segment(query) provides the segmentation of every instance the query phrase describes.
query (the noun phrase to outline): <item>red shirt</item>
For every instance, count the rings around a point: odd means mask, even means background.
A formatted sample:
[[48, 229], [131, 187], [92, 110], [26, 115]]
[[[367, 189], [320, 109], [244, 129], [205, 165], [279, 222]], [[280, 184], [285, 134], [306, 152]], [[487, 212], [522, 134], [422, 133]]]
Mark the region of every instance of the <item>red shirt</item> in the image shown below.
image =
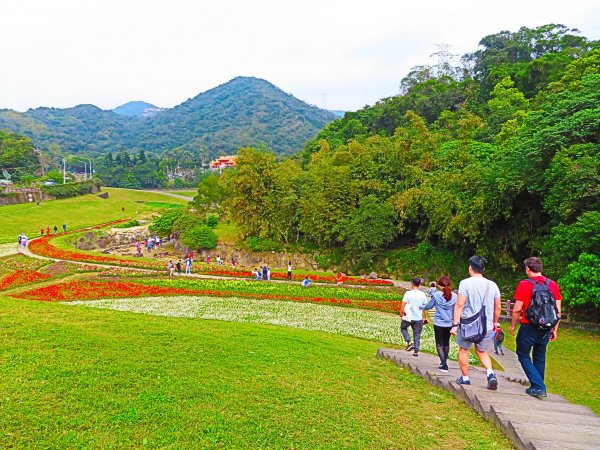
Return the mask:
[[[525, 316], [525, 312], [529, 305], [533, 291], [534, 285], [527, 280], [521, 280], [518, 285], [514, 295], [515, 300], [523, 302], [520, 324], [526, 324], [530, 323]], [[562, 298], [559, 287], [556, 282], [551, 280], [548, 287], [554, 296], [555, 300], [562, 300]], [[531, 278], [537, 282], [545, 283], [547, 277], [541, 276]]]

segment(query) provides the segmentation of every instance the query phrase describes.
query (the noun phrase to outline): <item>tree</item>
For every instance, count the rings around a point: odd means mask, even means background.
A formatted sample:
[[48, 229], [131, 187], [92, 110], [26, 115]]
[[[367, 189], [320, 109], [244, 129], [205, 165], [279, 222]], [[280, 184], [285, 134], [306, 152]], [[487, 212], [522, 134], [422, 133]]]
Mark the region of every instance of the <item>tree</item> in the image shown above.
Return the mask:
[[194, 249], [211, 249], [216, 247], [217, 241], [217, 236], [211, 228], [205, 225], [197, 225], [192, 228], [184, 232], [182, 236], [182, 242], [187, 246]]
[[569, 265], [565, 274], [559, 281], [561, 292], [568, 306], [592, 306], [595, 310], [596, 320], [600, 309], [600, 257], [594, 254], [582, 253], [577, 260]]
[[149, 228], [150, 231], [154, 232], [158, 235], [170, 235], [173, 230], [173, 225], [177, 219], [181, 216], [183, 212], [179, 209], [174, 209], [162, 213], [161, 215], [155, 218]]
[[211, 173], [198, 183], [198, 188], [197, 195], [195, 196], [193, 201], [196, 206], [201, 209], [204, 213], [212, 211], [219, 212], [220, 206], [225, 199], [225, 191], [218, 176], [213, 173]]

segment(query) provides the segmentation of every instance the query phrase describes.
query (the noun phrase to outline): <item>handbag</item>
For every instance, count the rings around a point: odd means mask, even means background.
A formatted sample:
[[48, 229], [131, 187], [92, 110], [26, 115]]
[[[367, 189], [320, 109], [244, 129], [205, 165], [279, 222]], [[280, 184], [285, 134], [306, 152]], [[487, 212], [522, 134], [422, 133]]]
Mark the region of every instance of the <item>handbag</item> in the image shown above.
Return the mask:
[[490, 282], [488, 281], [485, 293], [482, 299], [481, 309], [477, 313], [470, 317], [466, 318], [461, 318], [459, 322], [460, 332], [461, 337], [463, 340], [477, 344], [481, 342], [485, 337], [487, 333], [487, 317], [485, 313], [485, 300], [489, 292]]

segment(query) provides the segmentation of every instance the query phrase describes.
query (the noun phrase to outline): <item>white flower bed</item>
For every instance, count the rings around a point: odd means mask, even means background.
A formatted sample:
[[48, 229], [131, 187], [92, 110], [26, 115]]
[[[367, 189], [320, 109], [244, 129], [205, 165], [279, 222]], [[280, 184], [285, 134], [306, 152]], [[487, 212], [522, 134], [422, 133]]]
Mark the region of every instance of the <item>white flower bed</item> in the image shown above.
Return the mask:
[[[62, 304], [78, 305], [163, 316], [180, 317], [277, 325], [344, 335], [383, 342], [404, 345], [404, 341], [400, 332], [400, 319], [397, 315], [373, 311], [308, 303], [231, 298], [197, 297], [180, 296], [178, 297], [154, 297], [66, 302]], [[421, 339], [421, 351], [436, 353], [432, 325], [425, 325]], [[457, 346], [452, 343], [450, 355], [453, 360], [457, 358]]]

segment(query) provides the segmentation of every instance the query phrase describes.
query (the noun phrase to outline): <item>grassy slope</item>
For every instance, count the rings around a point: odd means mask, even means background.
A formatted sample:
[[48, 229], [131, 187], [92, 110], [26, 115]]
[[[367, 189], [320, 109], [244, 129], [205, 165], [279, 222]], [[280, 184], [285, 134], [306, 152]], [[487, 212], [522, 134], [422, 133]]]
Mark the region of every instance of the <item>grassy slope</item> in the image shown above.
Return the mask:
[[[562, 327], [559, 331], [557, 340], [549, 344], [547, 352], [546, 380], [549, 391], [563, 396], [572, 402], [582, 404], [591, 408], [596, 414], [600, 414], [600, 333], [580, 330], [569, 329]], [[515, 350], [515, 337], [509, 335], [507, 326], [505, 330], [505, 344], [509, 349]]]
[[507, 448], [511, 445], [493, 426], [447, 393], [388, 362], [373, 357], [378, 343], [308, 331], [233, 323], [146, 316], [78, 307], [21, 301], [0, 297], [0, 429], [11, 431], [0, 435], [0, 447], [131, 447], [218, 448], [430, 448]]
[[[40, 228], [53, 227], [57, 225], [62, 232], [62, 223], [67, 224], [68, 230], [97, 224], [127, 217], [139, 217], [152, 211], [156, 211], [168, 204], [174, 204], [185, 205], [187, 201], [156, 193], [151, 193], [111, 188], [102, 188], [109, 193], [109, 199], [102, 199], [94, 195], [89, 195], [67, 199], [43, 202], [38, 206], [34, 203], [5, 206], [0, 208], [0, 243], [16, 242], [18, 233], [24, 233], [31, 237], [39, 236]], [[153, 202], [149, 204], [136, 203], [137, 201]], [[125, 207], [125, 211], [120, 210]]]

